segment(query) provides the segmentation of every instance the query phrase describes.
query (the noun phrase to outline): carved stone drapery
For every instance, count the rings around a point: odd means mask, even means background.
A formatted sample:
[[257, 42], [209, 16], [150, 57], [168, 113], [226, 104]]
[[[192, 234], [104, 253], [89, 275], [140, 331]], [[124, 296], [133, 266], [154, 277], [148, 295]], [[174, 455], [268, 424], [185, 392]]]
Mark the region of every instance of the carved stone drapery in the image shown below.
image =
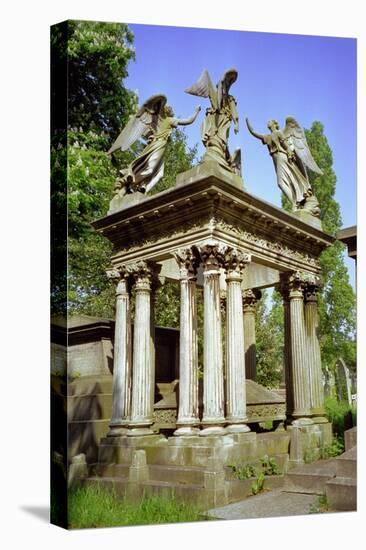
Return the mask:
[[226, 420], [228, 424], [227, 429], [228, 432], [246, 432], [250, 430], [246, 423], [247, 419], [246, 412], [245, 356], [243, 335], [244, 335], [243, 315], [241, 285], [243, 277], [243, 271], [246, 265], [250, 260], [250, 255], [241, 252], [235, 249], [229, 248], [225, 254], [224, 265], [226, 272], [226, 282], [227, 286], [226, 295]]
[[245, 354], [246, 378], [256, 381], [256, 306], [258, 301], [261, 297], [261, 292], [257, 289], [246, 289], [243, 294], [243, 304], [244, 326], [244, 340]]
[[198, 353], [197, 330], [196, 281], [198, 261], [197, 257], [192, 248], [178, 250], [174, 253], [174, 257], [178, 264], [180, 273], [180, 347], [179, 370], [179, 404], [177, 424], [177, 429], [173, 435], [181, 436], [192, 435], [198, 433], [199, 418], [198, 413]]

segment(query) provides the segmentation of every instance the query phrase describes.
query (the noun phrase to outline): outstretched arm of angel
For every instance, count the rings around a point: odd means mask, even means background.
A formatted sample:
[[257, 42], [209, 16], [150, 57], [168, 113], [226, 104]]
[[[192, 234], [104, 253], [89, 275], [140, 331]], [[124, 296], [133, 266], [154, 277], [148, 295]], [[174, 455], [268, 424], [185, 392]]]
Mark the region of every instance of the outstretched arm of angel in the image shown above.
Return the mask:
[[194, 112], [190, 117], [183, 119], [176, 119], [175, 124], [176, 122], [176, 125], [184, 126], [192, 124], [196, 119], [198, 115], [201, 110], [201, 106], [197, 106]]
[[264, 144], [265, 142], [265, 135], [261, 134], [260, 134], [254, 130], [250, 123], [248, 118], [246, 118], [246, 123], [249, 131], [252, 135], [258, 139], [260, 139]]

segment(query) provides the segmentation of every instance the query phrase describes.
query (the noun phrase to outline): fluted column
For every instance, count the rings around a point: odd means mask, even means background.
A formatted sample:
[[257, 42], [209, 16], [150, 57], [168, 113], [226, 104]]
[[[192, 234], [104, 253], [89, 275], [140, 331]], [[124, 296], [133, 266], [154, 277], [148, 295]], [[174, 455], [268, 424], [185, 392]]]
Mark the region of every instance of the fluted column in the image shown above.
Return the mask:
[[197, 325], [196, 286], [196, 279], [198, 260], [191, 248], [177, 250], [174, 256], [179, 266], [180, 274], [180, 345], [179, 368], [179, 403], [177, 423], [177, 429], [173, 434], [177, 436], [187, 436], [197, 434], [199, 430], [198, 426], [200, 422], [198, 411], [198, 358]]
[[304, 306], [304, 296], [303, 292], [305, 283], [303, 275], [297, 271], [288, 278], [290, 316], [291, 332], [291, 359], [292, 363], [291, 368], [293, 399], [293, 409], [291, 415], [297, 423], [313, 423], [310, 419], [311, 414], [310, 405], [310, 387], [309, 368], [307, 342], [305, 327]]
[[277, 290], [281, 293], [283, 299], [284, 319], [284, 369], [286, 393], [286, 413], [288, 418], [291, 418], [294, 407], [292, 372], [292, 356], [291, 333], [291, 320], [290, 311], [289, 288], [285, 279], [277, 286]]
[[228, 424], [227, 431], [235, 433], [251, 431], [246, 424], [247, 419], [246, 412], [246, 383], [245, 362], [243, 310], [241, 286], [243, 275], [243, 271], [246, 263], [250, 261], [250, 256], [234, 249], [229, 249], [225, 256], [226, 282], [227, 286], [226, 295], [226, 420]]
[[203, 412], [202, 425], [204, 429], [200, 431], [200, 435], [220, 435], [224, 433], [225, 416], [224, 409], [224, 385], [223, 360], [220, 297], [220, 267], [223, 261], [224, 248], [218, 243], [213, 242], [199, 247], [199, 251], [203, 265], [204, 289], [204, 369], [203, 392]]
[[327, 422], [327, 418], [325, 417], [324, 398], [323, 380], [322, 375], [320, 349], [318, 337], [318, 311], [317, 294], [320, 287], [320, 283], [319, 278], [314, 278], [306, 284], [304, 293], [305, 299], [305, 324], [307, 343], [307, 348], [309, 367], [310, 391], [310, 399], [311, 413], [315, 422]]
[[244, 326], [244, 337], [245, 359], [246, 378], [256, 381], [256, 306], [258, 301], [261, 297], [261, 292], [256, 289], [246, 289], [243, 294], [243, 304]]
[[152, 356], [151, 319], [151, 282], [152, 272], [150, 267], [145, 261], [141, 261], [131, 267], [133, 275], [135, 279], [135, 311], [134, 326], [133, 349], [133, 370], [132, 393], [130, 428], [128, 435], [146, 435], [154, 433], [150, 428], [153, 422], [153, 408], [155, 379], [154, 364]]
[[130, 411], [131, 389], [131, 334], [130, 303], [128, 285], [128, 271], [122, 268], [107, 271], [107, 276], [117, 283], [116, 290], [116, 308], [113, 363], [112, 412], [108, 436], [117, 436], [126, 435]]

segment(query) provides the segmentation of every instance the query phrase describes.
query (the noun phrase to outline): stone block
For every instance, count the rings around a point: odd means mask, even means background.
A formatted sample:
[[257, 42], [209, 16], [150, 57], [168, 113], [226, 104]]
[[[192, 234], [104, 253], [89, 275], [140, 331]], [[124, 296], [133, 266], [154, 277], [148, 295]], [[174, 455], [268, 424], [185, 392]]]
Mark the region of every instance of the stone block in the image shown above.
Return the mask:
[[337, 477], [328, 481], [326, 485], [326, 495], [332, 509], [340, 511], [357, 511], [357, 487], [356, 480], [348, 478]]
[[357, 428], [356, 426], [344, 432], [345, 446], [345, 450], [347, 451], [357, 445]]
[[147, 465], [146, 454], [145, 450], [137, 450], [133, 452], [132, 457], [132, 461], [131, 465], [129, 469], [129, 481], [131, 482], [140, 483], [149, 480], [149, 469]]
[[176, 186], [186, 185], [210, 178], [229, 183], [239, 189], [244, 190], [244, 183], [241, 176], [232, 173], [225, 170], [221, 169], [217, 163], [208, 161], [206, 161], [185, 172], [178, 174], [176, 180]]

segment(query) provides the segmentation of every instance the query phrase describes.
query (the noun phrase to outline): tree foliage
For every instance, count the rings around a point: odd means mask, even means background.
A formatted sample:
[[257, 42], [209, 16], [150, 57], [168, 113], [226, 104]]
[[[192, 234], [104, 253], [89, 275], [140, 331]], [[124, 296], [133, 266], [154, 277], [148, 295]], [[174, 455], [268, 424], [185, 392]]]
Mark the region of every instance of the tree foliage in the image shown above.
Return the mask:
[[[355, 340], [356, 318], [356, 305], [355, 294], [349, 280], [348, 272], [344, 262], [343, 255], [345, 247], [340, 241], [336, 241], [334, 245], [325, 250], [320, 257], [322, 289], [319, 301], [320, 327], [320, 339], [323, 367], [333, 368], [335, 362], [340, 356], [350, 365], [354, 365], [356, 350]], [[320, 205], [323, 230], [334, 236], [341, 227], [342, 223], [339, 205], [335, 198], [336, 183], [337, 179], [333, 169], [333, 155], [325, 135], [323, 125], [319, 122], [314, 122], [310, 130], [306, 130], [306, 137], [313, 156], [315, 160], [323, 171], [323, 175], [310, 174], [310, 181]]]
[[256, 311], [256, 336], [257, 382], [269, 388], [278, 387], [281, 381], [282, 376], [283, 354], [283, 317], [281, 308], [269, 307], [268, 294], [266, 291], [262, 291], [262, 298], [258, 301]]
[[[112, 250], [109, 241], [96, 233], [90, 224], [93, 220], [106, 215], [112, 195], [113, 185], [119, 170], [127, 165], [143, 146], [138, 142], [130, 152], [116, 152], [112, 160], [105, 154], [137, 105], [137, 97], [123, 86], [123, 80], [128, 74], [128, 63], [135, 58], [132, 34], [127, 25], [81, 21], [70, 21], [65, 24], [53, 28], [52, 43], [55, 65], [68, 81], [67, 100], [67, 124], [64, 128], [65, 136], [59, 130], [63, 122], [54, 124], [51, 160], [53, 219], [54, 224], [53, 249], [63, 250], [62, 259], [64, 265], [66, 256], [65, 233], [59, 231], [57, 221], [67, 212], [67, 287], [61, 263], [53, 270], [56, 276], [52, 280], [53, 312], [68, 311], [110, 317], [114, 316], [114, 289], [105, 273], [110, 261]], [[190, 168], [196, 156], [196, 148], [188, 148], [185, 133], [177, 128], [173, 133], [167, 148], [164, 177], [152, 192], [162, 191], [174, 184], [177, 173]], [[176, 326], [177, 302], [173, 298], [176, 289], [168, 286], [166, 292], [157, 293], [157, 321], [164, 326]], [[171, 305], [166, 300], [171, 296]], [[55, 81], [53, 89], [58, 89]]]

